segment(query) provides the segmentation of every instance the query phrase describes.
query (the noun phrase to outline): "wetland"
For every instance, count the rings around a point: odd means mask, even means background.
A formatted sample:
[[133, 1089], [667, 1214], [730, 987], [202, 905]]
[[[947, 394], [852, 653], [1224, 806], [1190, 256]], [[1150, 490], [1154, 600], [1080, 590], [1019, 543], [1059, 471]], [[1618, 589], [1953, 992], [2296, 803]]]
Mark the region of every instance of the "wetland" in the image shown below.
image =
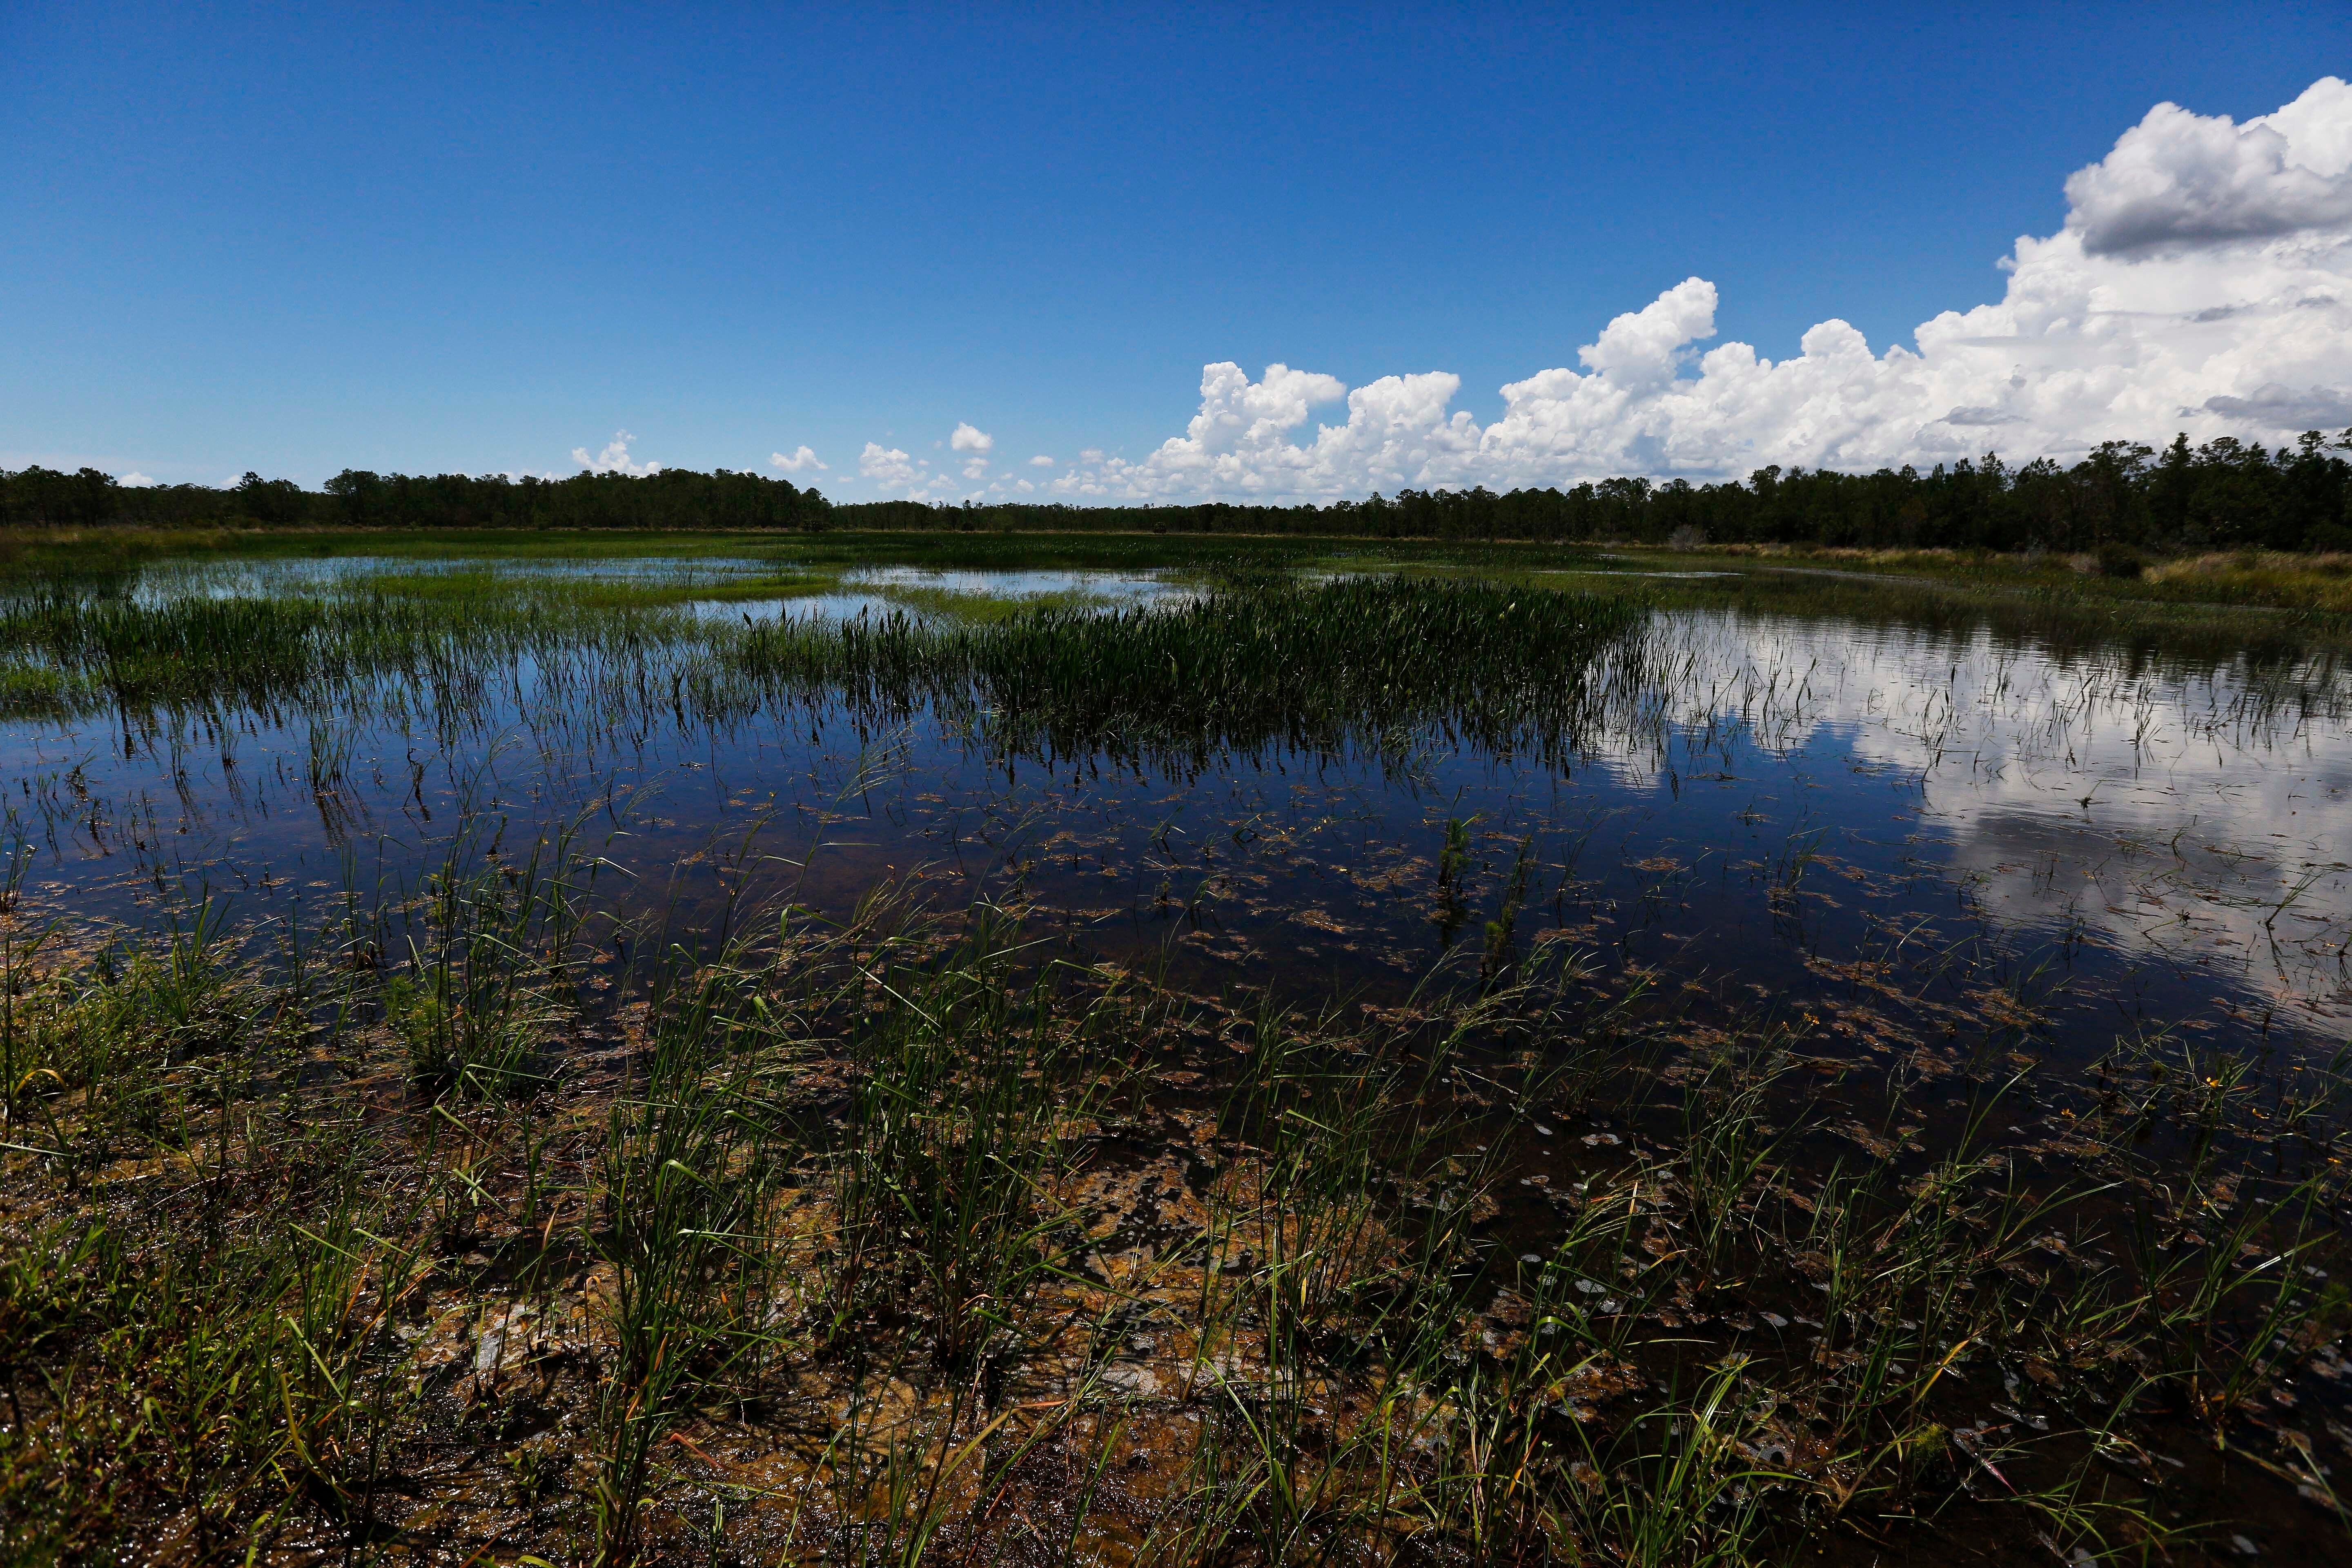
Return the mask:
[[0, 576], [1, 1531], [11, 1560], [299, 1563], [1927, 1563], [2336, 1561], [2352, 1545], [2335, 1477], [2352, 1458], [2346, 1242], [2352, 977], [2352, 682], [2340, 616], [1723, 555], [1233, 538], [340, 533], [32, 551]]

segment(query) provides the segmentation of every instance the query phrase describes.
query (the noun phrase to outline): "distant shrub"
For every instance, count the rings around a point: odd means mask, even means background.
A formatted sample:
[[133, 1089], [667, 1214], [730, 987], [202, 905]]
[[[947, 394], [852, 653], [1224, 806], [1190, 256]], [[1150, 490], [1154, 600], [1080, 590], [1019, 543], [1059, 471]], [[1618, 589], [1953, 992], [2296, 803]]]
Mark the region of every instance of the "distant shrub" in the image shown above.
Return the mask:
[[2110, 543], [2103, 546], [2096, 552], [2097, 570], [2105, 577], [2122, 579], [2138, 579], [2145, 574], [2148, 562], [2142, 552], [2128, 546]]

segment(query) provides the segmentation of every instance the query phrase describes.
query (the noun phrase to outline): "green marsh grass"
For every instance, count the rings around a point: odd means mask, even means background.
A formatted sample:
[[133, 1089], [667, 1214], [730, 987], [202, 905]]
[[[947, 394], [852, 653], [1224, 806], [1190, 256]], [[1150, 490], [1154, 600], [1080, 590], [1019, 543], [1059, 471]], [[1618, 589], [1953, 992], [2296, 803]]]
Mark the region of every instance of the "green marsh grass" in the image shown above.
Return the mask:
[[[883, 721], [925, 710], [1007, 755], [1107, 754], [1198, 769], [1219, 749], [1334, 751], [1352, 744], [1400, 756], [1424, 734], [1547, 757], [1570, 755], [1632, 670], [1612, 667], [1638, 658], [1636, 608], [1575, 595], [1412, 579], [1345, 579], [1314, 586], [1273, 580], [1162, 609], [1103, 612], [1045, 602], [998, 620], [964, 624], [908, 616], [734, 622], [665, 607], [602, 607], [566, 587], [515, 594], [468, 579], [421, 598], [362, 582], [334, 597], [176, 597], [159, 603], [60, 590], [0, 606], [0, 636], [23, 668], [54, 676], [15, 717], [57, 718], [106, 710], [214, 717], [233, 709], [291, 707], [349, 716], [429, 700], [440, 722], [484, 707], [482, 670], [529, 657], [547, 703], [575, 714], [669, 713], [681, 724], [725, 722], [761, 709], [845, 702]], [[334, 770], [325, 758], [313, 770], [323, 784]]]

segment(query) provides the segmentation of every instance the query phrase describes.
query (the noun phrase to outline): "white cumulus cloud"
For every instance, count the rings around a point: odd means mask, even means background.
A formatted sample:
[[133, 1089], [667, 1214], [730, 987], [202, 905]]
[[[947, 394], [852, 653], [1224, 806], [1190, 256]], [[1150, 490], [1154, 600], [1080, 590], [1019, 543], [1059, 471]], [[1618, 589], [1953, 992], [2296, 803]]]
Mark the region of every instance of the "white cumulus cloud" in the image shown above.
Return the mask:
[[[1881, 353], [1842, 319], [1820, 322], [1778, 361], [1740, 342], [1714, 344], [1717, 287], [1694, 276], [1608, 322], [1569, 367], [1546, 369], [1501, 387], [1503, 412], [1486, 426], [1452, 406], [1460, 379], [1442, 371], [1388, 376], [1351, 390], [1334, 378], [1273, 364], [1255, 381], [1232, 362], [1204, 367], [1199, 411], [1185, 431], [1134, 462], [1091, 450], [1049, 487], [1058, 495], [1109, 499], [1334, 499], [1402, 488], [1548, 485], [1615, 475], [1727, 479], [1767, 465], [1855, 469], [1947, 462], [1996, 449], [2012, 459], [2077, 457], [2106, 439], [2162, 441], [2179, 429], [2200, 441], [2226, 434], [2275, 444], [2306, 429], [2352, 426], [2352, 87], [2331, 76], [2275, 112], [2240, 123], [2163, 104], [2122, 135], [2108, 156], [2068, 179], [2069, 216], [2058, 234], [2016, 240], [1999, 302], [1938, 315]], [[1344, 419], [1309, 424], [1314, 409], [1344, 401]]]
[[1054, 466], [1055, 459], [1048, 455], [1040, 454], [1032, 457], [1028, 461], [1029, 466], [1039, 468], [1050, 468]]
[[620, 430], [600, 453], [592, 457], [584, 447], [573, 448], [572, 456], [575, 463], [593, 473], [616, 473], [645, 478], [661, 471], [663, 466], [656, 462], [633, 462], [627, 447], [636, 437], [625, 430]]
[[992, 450], [994, 444], [993, 437], [967, 423], [960, 422], [953, 430], [950, 442], [950, 448], [957, 452], [986, 453]]
[[135, 470], [118, 476], [116, 481], [119, 485], [128, 488], [142, 488], [153, 486], [156, 481], [142, 473]]
[[2228, 116], [2202, 117], [2168, 101], [2159, 104], [2119, 139], [2108, 158], [2075, 173], [2066, 183], [2070, 228], [2079, 232], [2090, 255], [2125, 254], [2165, 247], [2249, 238], [2263, 239], [2344, 226], [2352, 217], [2352, 85], [2330, 76], [2277, 111], [2236, 126]]
[[801, 445], [790, 458], [780, 452], [772, 453], [772, 465], [784, 472], [796, 473], [811, 470], [828, 471], [828, 466], [822, 462], [808, 446]]
[[884, 447], [877, 443], [870, 441], [866, 444], [860, 456], [858, 469], [860, 475], [885, 489], [919, 484], [928, 477], [922, 471], [926, 465], [920, 461], [911, 459], [905, 450]]

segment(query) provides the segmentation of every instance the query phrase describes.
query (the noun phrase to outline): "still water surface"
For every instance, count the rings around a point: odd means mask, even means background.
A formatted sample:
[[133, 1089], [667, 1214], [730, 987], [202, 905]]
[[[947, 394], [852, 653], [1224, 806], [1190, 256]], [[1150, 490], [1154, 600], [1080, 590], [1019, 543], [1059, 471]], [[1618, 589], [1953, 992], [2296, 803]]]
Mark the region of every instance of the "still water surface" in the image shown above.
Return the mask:
[[[2174, 1027], [2309, 1049], [2342, 1044], [2352, 1012], [2352, 732], [2342, 691], [2298, 691], [2237, 668], [2189, 672], [1888, 622], [1673, 610], [1652, 617], [1656, 684], [1566, 768], [1482, 753], [1433, 733], [1398, 753], [1228, 755], [1194, 776], [1084, 758], [1004, 760], [922, 713], [893, 725], [823, 705], [712, 726], [666, 717], [626, 731], [583, 724], [527, 659], [492, 676], [487, 723], [435, 726], [426, 692], [404, 713], [236, 712], [199, 745], [119, 718], [0, 726], [0, 777], [34, 857], [27, 901], [61, 917], [146, 923], [196, 895], [312, 926], [343, 901], [413, 890], [461, 825], [513, 847], [572, 820], [630, 901], [708, 926], [733, 887], [843, 914], [884, 875], [910, 880], [946, 904], [982, 896], [1025, 904], [1040, 925], [1113, 957], [1164, 952], [1187, 983], [1400, 995], [1446, 957], [1578, 953], [1604, 989], [1636, 985], [1697, 1019], [1765, 1008], [1822, 1047], [1888, 1053], [1966, 1035], [2082, 1059], [2125, 1032]], [[138, 595], [312, 593], [379, 571], [481, 569], [712, 586], [696, 614], [761, 618], [933, 612], [950, 595], [1149, 605], [1199, 591], [1177, 574], [869, 568], [776, 598], [728, 597], [778, 570], [772, 562], [607, 561], [528, 567], [346, 561], [150, 568]], [[1440, 885], [1448, 843], [1469, 855], [1464, 873]], [[314, 787], [323, 747], [334, 784]]]

